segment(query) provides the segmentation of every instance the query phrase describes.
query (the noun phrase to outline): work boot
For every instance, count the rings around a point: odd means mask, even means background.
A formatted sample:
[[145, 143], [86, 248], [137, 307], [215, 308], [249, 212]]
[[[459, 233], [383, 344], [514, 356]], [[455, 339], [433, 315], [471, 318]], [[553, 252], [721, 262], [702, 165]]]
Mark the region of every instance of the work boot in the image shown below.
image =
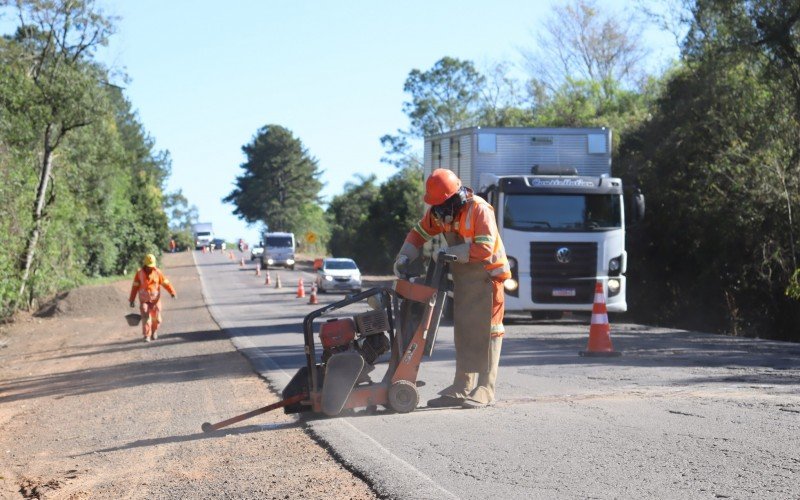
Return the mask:
[[432, 399], [427, 402], [428, 407], [440, 408], [443, 407], [457, 407], [462, 405], [474, 384], [475, 374], [461, 371], [457, 369], [453, 384], [445, 389], [439, 392], [440, 397]]
[[158, 335], [157, 332], [153, 332], [152, 336], [152, 340], [156, 340], [158, 339]]
[[491, 339], [490, 348], [490, 365], [487, 372], [478, 374], [477, 386], [463, 402], [462, 407], [466, 409], [475, 409], [490, 406], [495, 403], [495, 384], [497, 376], [500, 355], [502, 344], [502, 337], [495, 337]]
[[459, 407], [463, 405], [465, 399], [446, 395], [443, 395], [433, 399], [427, 401], [427, 407], [434, 408]]
[[144, 338], [144, 342], [148, 343], [151, 342], [151, 337], [149, 336], [145, 336]]

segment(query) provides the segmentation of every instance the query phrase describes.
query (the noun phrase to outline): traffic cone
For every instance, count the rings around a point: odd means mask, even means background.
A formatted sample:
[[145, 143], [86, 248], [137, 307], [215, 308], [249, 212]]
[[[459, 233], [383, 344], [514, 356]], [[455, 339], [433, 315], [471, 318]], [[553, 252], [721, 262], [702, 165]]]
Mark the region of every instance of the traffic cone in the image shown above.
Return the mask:
[[315, 283], [313, 283], [311, 289], [308, 303], [313, 305], [318, 304], [317, 295], [317, 287]]
[[276, 281], [275, 288], [278, 289], [282, 288], [280, 274], [276, 273]]
[[267, 271], [266, 274], [265, 285], [267, 285], [267, 286], [271, 284], [271, 279], [269, 271]]
[[256, 274], [255, 272], [256, 277], [260, 277], [261, 275], [261, 267], [260, 263], [257, 263], [256, 266]]
[[298, 281], [298, 286], [296, 298], [304, 298], [305, 296], [304, 284], [303, 283], [302, 279], [301, 277]]
[[230, 260], [234, 260], [234, 255], [232, 251], [230, 251], [229, 254], [229, 258]]
[[595, 289], [595, 296], [591, 320], [588, 345], [586, 351], [580, 351], [580, 356], [591, 357], [611, 357], [620, 356], [621, 352], [614, 352], [610, 337], [610, 325], [608, 319], [607, 311], [603, 286], [602, 281], [597, 281]]
[[245, 264], [243, 256], [240, 260], [240, 264], [239, 262], [240, 267], [244, 267]]

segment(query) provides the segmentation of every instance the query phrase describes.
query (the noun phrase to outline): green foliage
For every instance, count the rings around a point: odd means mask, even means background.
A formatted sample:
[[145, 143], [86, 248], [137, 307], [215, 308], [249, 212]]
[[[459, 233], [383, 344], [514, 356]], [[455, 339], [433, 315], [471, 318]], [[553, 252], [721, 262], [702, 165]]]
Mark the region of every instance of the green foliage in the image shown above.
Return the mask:
[[[120, 90], [107, 84], [106, 70], [91, 60], [94, 47], [105, 40], [112, 30], [111, 22], [96, 12], [91, 1], [31, 1], [17, 2], [18, 17], [28, 23], [13, 36], [0, 40], [0, 200], [0, 230], [5, 250], [0, 256], [0, 317], [7, 317], [17, 305], [35, 304], [40, 298], [86, 281], [87, 277], [120, 275], [137, 267], [142, 255], [165, 247], [169, 236], [160, 188], [169, 174], [169, 155], [153, 151], [153, 146]], [[41, 199], [43, 210], [39, 215], [32, 209], [37, 203], [44, 157], [50, 154], [52, 165]], [[30, 257], [24, 298], [20, 296], [23, 272]], [[38, 234], [31, 254], [29, 243], [34, 229]]]
[[358, 177], [359, 183], [347, 183], [343, 194], [334, 197], [330, 203], [327, 212], [330, 222], [331, 234], [328, 246], [333, 257], [345, 257], [358, 255], [360, 251], [359, 235], [369, 215], [369, 208], [378, 197], [378, 188], [375, 183], [376, 175]]
[[[299, 248], [301, 252], [312, 254], [320, 254], [324, 253], [330, 239], [331, 230], [324, 211], [321, 206], [315, 203], [306, 203], [301, 209], [297, 220], [294, 226]], [[313, 234], [316, 240], [312, 243], [308, 242], [306, 237], [309, 233]]]
[[322, 173], [318, 168], [317, 160], [310, 156], [300, 140], [294, 137], [289, 130], [278, 125], [267, 125], [258, 130], [253, 140], [242, 148], [248, 160], [240, 166], [245, 172], [236, 178], [236, 188], [222, 200], [235, 206], [233, 213], [250, 223], [264, 222], [271, 231], [286, 231], [299, 233], [304, 229], [297, 224], [307, 204], [317, 202], [322, 185], [318, 178]]
[[348, 185], [344, 194], [334, 198], [328, 209], [328, 213], [332, 220], [332, 233], [330, 247], [332, 255], [339, 257], [352, 257], [363, 271], [384, 274], [391, 272], [392, 263], [410, 228], [418, 221], [422, 214], [422, 201], [423, 189], [421, 168], [409, 166], [400, 170], [376, 189], [374, 176], [362, 177], [360, 185], [352, 184]]
[[411, 102], [404, 102], [403, 109], [410, 119], [412, 135], [420, 137], [475, 125], [479, 113], [480, 91], [485, 79], [475, 68], [471, 61], [464, 61], [449, 57], [444, 57], [435, 63], [433, 67], [425, 72], [415, 69], [410, 72], [404, 86], [404, 91], [411, 95]]
[[[728, 46], [726, 51], [711, 49], [714, 43], [706, 37], [702, 44], [692, 44], [687, 66], [673, 72], [648, 122], [622, 145], [620, 165], [628, 179], [638, 181], [648, 197], [648, 218], [630, 247], [632, 281], [642, 292], [629, 295], [632, 310], [642, 319], [690, 327], [698, 327], [744, 335], [762, 335], [798, 340], [795, 326], [800, 316], [784, 293], [794, 268], [796, 222], [790, 217], [798, 203], [799, 182], [796, 141], [798, 123], [792, 111], [794, 99], [790, 88], [776, 84], [761, 55], [752, 51], [750, 46]], [[716, 26], [714, 33], [724, 33], [723, 26]]]

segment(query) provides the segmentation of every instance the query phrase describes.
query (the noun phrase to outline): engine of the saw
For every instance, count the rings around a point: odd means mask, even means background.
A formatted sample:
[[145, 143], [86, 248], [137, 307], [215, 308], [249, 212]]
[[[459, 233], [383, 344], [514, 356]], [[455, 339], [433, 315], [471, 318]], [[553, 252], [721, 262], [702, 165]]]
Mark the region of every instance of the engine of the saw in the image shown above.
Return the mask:
[[344, 352], [357, 352], [364, 360], [365, 368], [373, 368], [376, 360], [391, 348], [386, 332], [389, 327], [385, 312], [377, 310], [357, 315], [353, 318], [335, 318], [321, 324], [319, 334], [323, 350], [321, 360], [323, 364], [327, 364], [331, 357]]

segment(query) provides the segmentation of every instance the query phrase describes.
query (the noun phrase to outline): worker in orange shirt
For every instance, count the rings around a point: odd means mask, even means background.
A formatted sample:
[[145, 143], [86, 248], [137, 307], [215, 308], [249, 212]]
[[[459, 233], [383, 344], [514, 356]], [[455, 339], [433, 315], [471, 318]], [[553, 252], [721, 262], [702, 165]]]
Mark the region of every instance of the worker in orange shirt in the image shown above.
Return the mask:
[[450, 267], [454, 286], [454, 338], [456, 353], [456, 371], [453, 384], [440, 392], [440, 397], [428, 401], [428, 407], [447, 407], [480, 408], [493, 404], [495, 400], [495, 385], [504, 330], [504, 281], [511, 277], [509, 263], [497, 228], [494, 211], [490, 204], [462, 185], [460, 179], [449, 169], [435, 169], [427, 180], [424, 200], [429, 206], [422, 219], [408, 234], [395, 262], [395, 274], [401, 277], [410, 263], [419, 257], [422, 245], [438, 234], [442, 234], [448, 245], [447, 252], [458, 258]]
[[157, 331], [162, 320], [161, 313], [161, 286], [165, 288], [173, 298], [177, 298], [176, 291], [170, 282], [156, 266], [156, 257], [152, 254], [148, 254], [143, 261], [143, 267], [135, 274], [129, 298], [130, 307], [135, 307], [135, 298], [138, 294], [142, 319], [142, 331], [145, 343], [158, 338]]

